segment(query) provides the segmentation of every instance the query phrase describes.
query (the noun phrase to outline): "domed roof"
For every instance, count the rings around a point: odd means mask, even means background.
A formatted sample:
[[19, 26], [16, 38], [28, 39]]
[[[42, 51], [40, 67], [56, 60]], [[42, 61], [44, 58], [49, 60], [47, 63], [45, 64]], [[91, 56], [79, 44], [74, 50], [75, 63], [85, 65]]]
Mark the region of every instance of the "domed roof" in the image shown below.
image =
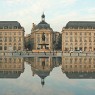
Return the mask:
[[42, 19], [40, 23], [37, 23], [39, 24], [35, 26], [35, 29], [48, 29], [52, 30], [52, 29], [48, 23], [46, 22], [45, 21], [45, 17], [44, 13], [41, 17], [41, 19]]
[[44, 21], [41, 21], [38, 25], [37, 24], [35, 28], [38, 29], [43, 29], [41, 28], [47, 29], [51, 29], [49, 24]]
[[47, 71], [38, 69], [31, 67], [32, 71], [36, 74], [42, 79], [43, 79], [48, 76], [49, 76], [50, 72], [51, 71]]

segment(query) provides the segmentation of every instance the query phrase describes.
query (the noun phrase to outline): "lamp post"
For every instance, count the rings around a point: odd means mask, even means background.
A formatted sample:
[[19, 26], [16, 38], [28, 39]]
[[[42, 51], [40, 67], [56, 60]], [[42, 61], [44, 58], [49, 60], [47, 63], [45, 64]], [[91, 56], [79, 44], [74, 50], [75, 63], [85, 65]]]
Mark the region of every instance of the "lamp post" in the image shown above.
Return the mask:
[[56, 34], [54, 34], [53, 46], [53, 54], [54, 56], [54, 52], [56, 45]]
[[53, 41], [53, 54], [54, 56], [55, 45], [56, 41]]

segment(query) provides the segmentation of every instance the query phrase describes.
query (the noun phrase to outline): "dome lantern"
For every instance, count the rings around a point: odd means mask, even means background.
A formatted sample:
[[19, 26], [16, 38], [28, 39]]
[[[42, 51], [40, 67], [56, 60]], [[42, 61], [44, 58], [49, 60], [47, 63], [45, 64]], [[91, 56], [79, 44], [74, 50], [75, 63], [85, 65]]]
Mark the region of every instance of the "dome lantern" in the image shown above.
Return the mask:
[[44, 20], [45, 22], [45, 17], [44, 12], [41, 17], [43, 22]]

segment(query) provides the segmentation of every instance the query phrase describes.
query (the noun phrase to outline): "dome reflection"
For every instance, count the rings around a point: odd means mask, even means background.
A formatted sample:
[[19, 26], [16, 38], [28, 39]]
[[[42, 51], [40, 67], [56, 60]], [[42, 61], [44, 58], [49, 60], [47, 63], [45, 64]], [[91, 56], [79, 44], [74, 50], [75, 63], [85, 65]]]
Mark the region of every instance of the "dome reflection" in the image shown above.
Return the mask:
[[60, 66], [61, 62], [60, 59], [61, 61], [61, 57], [34, 57], [30, 58], [27, 58], [26, 61], [29, 62], [27, 63], [31, 65], [32, 74], [33, 76], [38, 75], [41, 79], [41, 81], [42, 87], [45, 83], [45, 81], [44, 81], [46, 77], [50, 75], [50, 72], [54, 69], [52, 68]]

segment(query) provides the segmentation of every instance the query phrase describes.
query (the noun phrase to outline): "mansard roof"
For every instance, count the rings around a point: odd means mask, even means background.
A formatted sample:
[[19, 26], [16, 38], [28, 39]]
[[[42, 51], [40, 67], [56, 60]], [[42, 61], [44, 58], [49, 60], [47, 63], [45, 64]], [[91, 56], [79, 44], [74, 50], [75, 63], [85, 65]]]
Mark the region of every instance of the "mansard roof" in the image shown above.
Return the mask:
[[73, 28], [77, 29], [79, 28], [83, 29], [82, 28], [86, 29], [90, 29], [94, 28], [95, 30], [95, 21], [69, 21], [66, 25], [65, 29], [66, 27], [66, 29]]
[[93, 79], [94, 78], [95, 80], [95, 72], [65, 72], [66, 76], [71, 79]]
[[5, 72], [1, 71], [0, 72], [0, 78], [16, 78], [20, 77], [21, 73], [21, 71], [18, 71], [18, 73], [15, 73], [16, 71], [11, 72], [13, 71], [3, 71]]
[[21, 29], [22, 28], [19, 22], [17, 21], [0, 21], [0, 29], [4, 29], [2, 28], [9, 29], [7, 28], [11, 29], [13, 28], [16, 29]]

